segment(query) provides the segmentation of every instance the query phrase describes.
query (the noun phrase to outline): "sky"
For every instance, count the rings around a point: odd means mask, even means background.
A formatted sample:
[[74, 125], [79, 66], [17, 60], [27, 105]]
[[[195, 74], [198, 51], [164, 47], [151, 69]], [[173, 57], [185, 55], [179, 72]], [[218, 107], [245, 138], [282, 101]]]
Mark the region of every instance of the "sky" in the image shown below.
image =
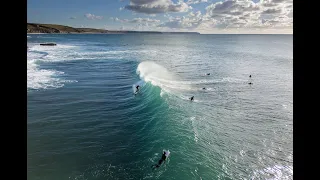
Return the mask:
[[74, 27], [99, 28], [97, 29], [118, 30], [157, 31], [170, 31], [199, 32], [203, 34], [293, 34], [293, 0], [49, 0], [27, 0], [27, 18], [29, 23], [59, 24]]

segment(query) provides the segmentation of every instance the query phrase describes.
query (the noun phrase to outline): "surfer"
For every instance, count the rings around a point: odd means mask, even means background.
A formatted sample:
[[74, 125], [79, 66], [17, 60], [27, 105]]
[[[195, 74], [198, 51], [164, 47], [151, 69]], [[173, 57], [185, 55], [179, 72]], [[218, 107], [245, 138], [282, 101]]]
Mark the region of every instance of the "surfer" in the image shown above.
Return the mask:
[[253, 83], [251, 82], [247, 83], [251, 85]]
[[163, 151], [163, 153], [161, 159], [157, 162], [159, 163], [151, 166], [153, 169], [157, 168], [161, 167], [160, 166], [166, 159], [169, 155], [169, 152]]
[[189, 98], [192, 102], [194, 100], [194, 96], [191, 96], [193, 97]]
[[249, 78], [251, 78], [251, 75], [249, 75]]
[[205, 74], [208, 75], [210, 75], [210, 73]]
[[136, 92], [138, 92], [139, 91], [139, 87], [141, 86], [137, 85], [136, 88]]
[[206, 90], [206, 88], [204, 87], [201, 89]]

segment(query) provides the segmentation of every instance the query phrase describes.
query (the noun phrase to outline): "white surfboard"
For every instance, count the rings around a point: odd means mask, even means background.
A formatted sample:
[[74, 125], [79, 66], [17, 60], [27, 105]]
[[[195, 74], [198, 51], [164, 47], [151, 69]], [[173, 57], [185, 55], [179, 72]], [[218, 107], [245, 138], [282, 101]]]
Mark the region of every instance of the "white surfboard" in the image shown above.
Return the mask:
[[168, 158], [170, 154], [170, 151], [168, 149], [167, 151], [163, 151], [165, 152], [165, 156]]

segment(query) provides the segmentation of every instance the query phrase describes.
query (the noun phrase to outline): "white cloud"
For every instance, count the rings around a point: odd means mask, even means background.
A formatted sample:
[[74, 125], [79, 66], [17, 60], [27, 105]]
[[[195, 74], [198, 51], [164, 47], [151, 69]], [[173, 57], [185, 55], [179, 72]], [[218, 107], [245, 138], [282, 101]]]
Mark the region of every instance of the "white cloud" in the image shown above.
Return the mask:
[[189, 0], [185, 3], [190, 4], [195, 4], [208, 2], [208, 0]]
[[282, 11], [282, 9], [276, 8], [270, 8], [265, 10], [261, 13], [264, 14], [280, 14]]
[[157, 26], [160, 27], [166, 27], [174, 29], [194, 29], [198, 27], [204, 20], [202, 16], [200, 11], [194, 12], [196, 13], [191, 12], [186, 16], [181, 17], [177, 17], [167, 16], [169, 20], [169, 21], [166, 22], [159, 25]]
[[87, 13], [86, 15], [85, 13], [85, 17], [88, 19], [93, 20], [100, 20], [104, 17], [100, 16], [97, 16], [93, 14]]
[[292, 29], [292, 21], [293, 23], [292, 14], [292, 0], [274, 0], [262, 1], [255, 3], [250, 0], [226, 0], [214, 3], [213, 3], [206, 8], [206, 13], [202, 15], [200, 11], [195, 12], [191, 12], [187, 15], [182, 17], [173, 17], [167, 14], [163, 16], [169, 20], [157, 26], [161, 27], [167, 27], [173, 29], [203, 30], [209, 31], [213, 29], [235, 29], [239, 28], [246, 29]]
[[135, 23], [147, 22], [150, 23], [159, 23], [160, 21], [161, 20], [146, 18], [135, 18], [130, 21], [128, 22]]
[[111, 17], [110, 19], [114, 21], [115, 21], [123, 23], [139, 23], [137, 24], [141, 23], [139, 24], [154, 23], [159, 23], [160, 21], [161, 20], [146, 18], [134, 18], [130, 20], [126, 19], [120, 19], [116, 17], [116, 18]]
[[151, 14], [163, 13], [168, 12], [186, 12], [193, 8], [190, 6], [182, 0], [180, 0], [176, 3], [173, 3], [172, 0], [130, 0], [129, 6], [128, 4], [127, 6], [126, 4], [125, 9], [140, 13]]
[[117, 22], [122, 22], [122, 23], [130, 21], [127, 19], [120, 19], [116, 17], [114, 18], [115, 17], [111, 17], [110, 19]]
[[235, 0], [227, 0], [223, 2], [218, 2], [210, 5], [206, 8], [207, 14], [212, 17], [221, 16], [229, 16], [227, 15], [233, 16], [237, 16], [242, 15], [247, 12], [248, 13], [252, 13], [257, 12], [260, 8], [257, 4], [251, 1]]

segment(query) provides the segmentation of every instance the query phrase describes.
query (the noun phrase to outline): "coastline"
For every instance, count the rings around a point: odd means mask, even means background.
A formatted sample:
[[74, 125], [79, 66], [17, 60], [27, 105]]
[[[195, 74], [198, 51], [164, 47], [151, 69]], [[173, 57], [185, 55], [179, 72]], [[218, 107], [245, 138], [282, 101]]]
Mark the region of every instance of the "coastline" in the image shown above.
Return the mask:
[[119, 30], [108, 30], [104, 29], [86, 28], [76, 28], [68, 26], [61, 25], [55, 24], [47, 24], [31, 23], [27, 23], [27, 34], [201, 34], [198, 32], [172, 32], [152, 31], [139, 31]]

